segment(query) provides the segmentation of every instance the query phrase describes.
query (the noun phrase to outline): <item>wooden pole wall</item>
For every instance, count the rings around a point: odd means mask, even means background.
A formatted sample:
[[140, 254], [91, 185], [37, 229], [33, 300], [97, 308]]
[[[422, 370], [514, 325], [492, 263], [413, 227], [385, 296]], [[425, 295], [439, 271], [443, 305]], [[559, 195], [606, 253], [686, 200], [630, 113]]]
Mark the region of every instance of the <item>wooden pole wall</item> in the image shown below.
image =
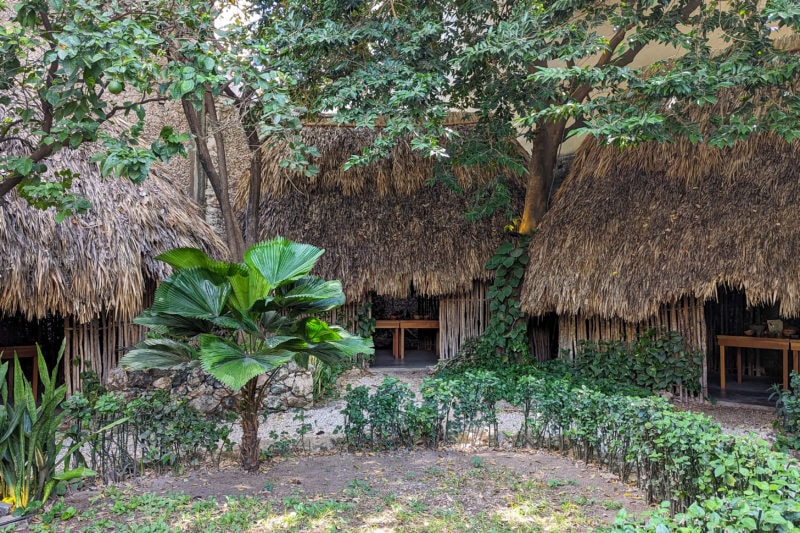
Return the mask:
[[707, 331], [704, 307], [704, 302], [694, 297], [685, 297], [673, 304], [662, 306], [657, 315], [639, 323], [625, 322], [618, 318], [606, 319], [595, 317], [587, 318], [579, 316], [559, 316], [559, 352], [569, 357], [573, 357], [582, 341], [618, 341], [631, 342], [640, 334], [651, 328], [659, 329], [663, 327], [670, 331], [678, 331], [688, 349], [701, 351], [705, 354], [702, 375], [702, 387], [704, 396], [707, 395], [707, 368], [709, 339], [707, 339]]
[[[86, 323], [80, 324], [72, 317], [67, 317], [64, 321], [65, 351], [63, 359], [65, 381], [68, 395], [81, 389], [80, 374], [89, 370], [95, 371], [102, 384], [107, 381], [112, 370], [118, 366], [120, 356], [145, 338], [145, 328], [129, 321], [120, 319], [113, 312], [108, 312]], [[143, 298], [143, 308], [149, 307], [154, 300], [155, 283], [150, 283]]]
[[470, 338], [479, 336], [487, 327], [489, 312], [489, 303], [486, 297], [487, 286], [485, 282], [475, 281], [471, 291], [458, 295], [441, 297], [439, 301], [439, 349], [440, 359], [449, 359], [455, 356], [465, 341]]

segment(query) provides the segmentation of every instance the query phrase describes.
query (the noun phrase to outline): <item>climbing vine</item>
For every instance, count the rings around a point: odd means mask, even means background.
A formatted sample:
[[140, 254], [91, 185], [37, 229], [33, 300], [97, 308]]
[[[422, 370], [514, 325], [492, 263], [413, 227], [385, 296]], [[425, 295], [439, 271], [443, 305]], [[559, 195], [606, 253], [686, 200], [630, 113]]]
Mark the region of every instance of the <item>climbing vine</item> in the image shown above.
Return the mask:
[[495, 254], [487, 263], [486, 268], [495, 272], [495, 277], [487, 295], [489, 299], [490, 318], [486, 329], [479, 340], [481, 348], [493, 350], [503, 362], [512, 361], [520, 362], [526, 360], [529, 355], [526, 318], [520, 307], [520, 291], [526, 267], [529, 261], [527, 248], [530, 236], [520, 236], [512, 241], [507, 241], [500, 245]]

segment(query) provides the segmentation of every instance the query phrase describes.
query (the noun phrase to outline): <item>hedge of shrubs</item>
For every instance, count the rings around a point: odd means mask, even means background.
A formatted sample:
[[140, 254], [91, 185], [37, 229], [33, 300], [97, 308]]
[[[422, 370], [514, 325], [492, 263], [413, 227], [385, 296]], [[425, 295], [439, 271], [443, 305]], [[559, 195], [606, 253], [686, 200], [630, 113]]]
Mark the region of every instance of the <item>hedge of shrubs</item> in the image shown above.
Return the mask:
[[364, 387], [351, 388], [346, 395], [344, 434], [346, 442], [357, 449], [421, 445], [436, 447], [444, 443], [475, 440], [497, 444], [497, 403], [502, 399], [520, 407], [525, 417], [513, 440], [516, 445], [555, 449], [609, 469], [626, 481], [632, 480], [645, 491], [650, 502], [664, 502], [646, 524], [636, 522], [620, 512], [613, 531], [793, 531], [800, 527], [800, 471], [796, 461], [783, 453], [773, 451], [767, 443], [753, 438], [728, 435], [706, 415], [677, 411], [665, 400], [657, 396], [645, 397], [602, 393], [572, 380], [516, 370], [506, 371], [468, 370], [459, 375], [425, 380], [420, 400], [402, 383], [388, 377], [373, 395]]

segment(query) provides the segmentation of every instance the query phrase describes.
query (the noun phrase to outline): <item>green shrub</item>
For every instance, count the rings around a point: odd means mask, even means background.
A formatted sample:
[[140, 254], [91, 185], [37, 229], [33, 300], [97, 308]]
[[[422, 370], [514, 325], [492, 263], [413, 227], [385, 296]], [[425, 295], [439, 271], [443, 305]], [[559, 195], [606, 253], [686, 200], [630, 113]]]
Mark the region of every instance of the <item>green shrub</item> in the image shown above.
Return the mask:
[[621, 341], [602, 341], [598, 343], [587, 341], [581, 345], [572, 362], [572, 368], [575, 375], [589, 382], [599, 383], [605, 390], [612, 390], [616, 384], [634, 386], [643, 389], [656, 391], [684, 389], [696, 395], [701, 389], [700, 379], [702, 370], [703, 353], [686, 351], [680, 334], [674, 331], [658, 330], [651, 328], [639, 336], [630, 345]]
[[800, 375], [792, 371], [789, 390], [785, 390], [778, 384], [773, 385], [772, 393], [769, 400], [774, 400], [776, 404], [776, 410], [780, 420], [779, 426], [782, 432], [777, 441], [777, 446], [781, 448], [800, 449]]
[[[772, 451], [767, 443], [750, 438], [727, 435], [705, 415], [678, 411], [664, 398], [607, 394], [582, 385], [577, 387], [571, 376], [556, 378], [540, 373], [511, 375], [505, 372], [467, 371], [424, 381], [419, 407], [407, 390], [393, 381], [387, 382], [380, 400], [381, 388], [372, 397], [364, 386], [347, 391], [345, 438], [352, 447], [384, 447], [414, 444], [412, 439], [401, 440], [400, 434], [417, 436], [417, 442], [432, 446], [473, 438], [476, 434], [496, 435], [496, 404], [500, 398], [520, 407], [525, 417], [514, 440], [518, 446], [533, 446], [553, 449], [603, 466], [627, 481], [632, 481], [645, 491], [649, 502], [665, 502], [648, 523], [636, 521], [621, 513], [612, 529], [616, 531], [793, 531], [800, 526], [800, 472], [796, 461], [781, 453]], [[401, 432], [373, 429], [403, 427]]]
[[415, 396], [405, 383], [387, 376], [371, 396], [367, 387], [361, 386], [354, 388], [348, 387], [345, 397], [346, 407], [342, 412], [345, 416], [343, 431], [347, 444], [354, 449], [368, 448], [392, 449], [404, 446], [409, 447], [417, 443], [426, 424], [419, 420], [420, 412], [414, 403]]
[[58, 364], [63, 354], [64, 347], [63, 342], [56, 363], [50, 372], [41, 351], [37, 346], [37, 352], [41, 395], [37, 402], [30, 383], [23, 373], [16, 357], [13, 362], [13, 393], [9, 394], [7, 380], [8, 362], [0, 365], [0, 465], [0, 495], [3, 500], [11, 500], [17, 514], [21, 515], [40, 508], [54, 490], [60, 491], [68, 481], [95, 475], [93, 471], [82, 467], [70, 468], [70, 457], [81, 442], [70, 442], [69, 438], [58, 431], [65, 414], [57, 409], [65, 396], [66, 390], [64, 385], [56, 386]]
[[90, 388], [86, 393], [75, 393], [63, 404], [69, 423], [68, 435], [73, 439], [86, 441], [88, 445], [88, 457], [77, 451], [73, 455], [73, 460], [97, 470], [106, 481], [117, 481], [139, 474], [145, 466], [161, 471], [165, 468], [178, 468], [196, 464], [204, 458], [218, 458], [221, 451], [233, 447], [229, 437], [231, 427], [218, 417], [205, 417], [184, 400], [172, 400], [166, 390], [149, 391], [127, 402], [121, 395]]

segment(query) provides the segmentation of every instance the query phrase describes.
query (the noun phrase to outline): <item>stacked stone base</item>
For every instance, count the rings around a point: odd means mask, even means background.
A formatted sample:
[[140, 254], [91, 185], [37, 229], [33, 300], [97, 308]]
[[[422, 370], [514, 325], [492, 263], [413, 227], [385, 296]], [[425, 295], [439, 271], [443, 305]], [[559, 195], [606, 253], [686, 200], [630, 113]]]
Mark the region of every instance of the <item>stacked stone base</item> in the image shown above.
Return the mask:
[[[133, 398], [146, 391], [167, 390], [173, 398], [186, 400], [201, 413], [210, 413], [230, 408], [232, 400], [230, 391], [215, 379], [198, 367], [172, 371], [155, 370], [147, 371], [128, 371], [118, 368], [112, 370], [106, 385], [109, 391], [120, 394], [127, 398]], [[289, 364], [281, 368], [276, 375], [264, 400], [264, 409], [271, 412], [284, 411], [290, 408], [301, 408], [310, 407], [313, 403], [313, 381], [311, 371], [301, 368], [294, 364]]]

